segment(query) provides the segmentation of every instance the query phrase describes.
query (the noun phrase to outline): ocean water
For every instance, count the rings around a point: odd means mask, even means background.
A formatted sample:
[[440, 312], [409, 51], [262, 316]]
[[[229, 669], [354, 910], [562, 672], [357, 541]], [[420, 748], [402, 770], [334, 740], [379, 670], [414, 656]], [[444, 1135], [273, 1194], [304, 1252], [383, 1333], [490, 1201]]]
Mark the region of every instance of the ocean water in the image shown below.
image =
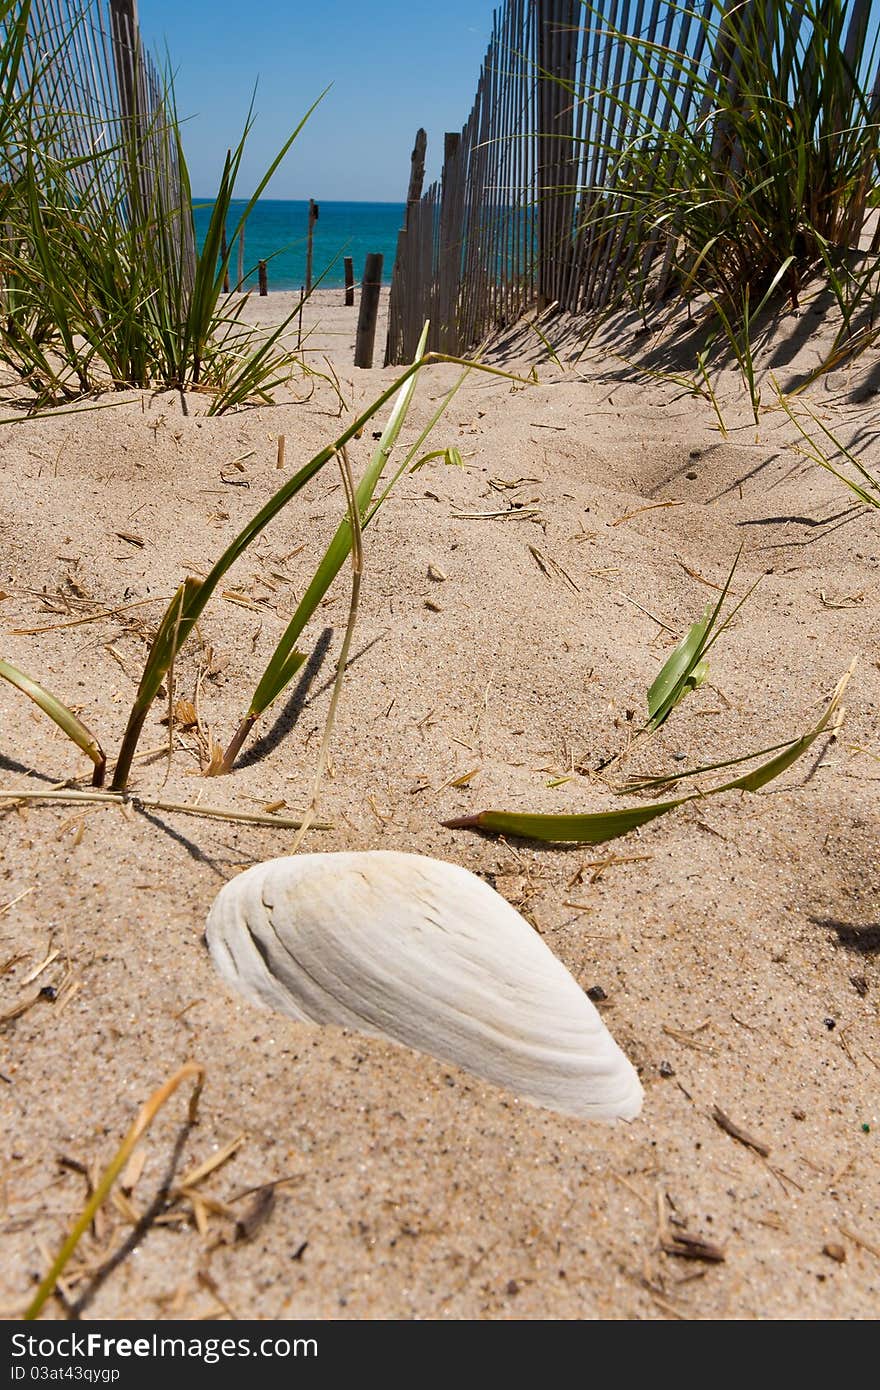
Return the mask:
[[[398, 233], [403, 223], [404, 203], [319, 202], [319, 216], [314, 228], [313, 283], [325, 289], [344, 285], [343, 255], [353, 257], [355, 284], [361, 283], [367, 253], [378, 252], [384, 256], [382, 284], [390, 284]], [[298, 290], [305, 282], [308, 202], [260, 199], [248, 217], [244, 241], [245, 288], [257, 288], [257, 261], [267, 260], [268, 286], [270, 290]], [[204, 241], [213, 205], [211, 200], [194, 200], [194, 222], [199, 245]], [[227, 225], [230, 238], [248, 200], [233, 200]], [[234, 285], [238, 263], [236, 246], [231, 254], [230, 275]]]

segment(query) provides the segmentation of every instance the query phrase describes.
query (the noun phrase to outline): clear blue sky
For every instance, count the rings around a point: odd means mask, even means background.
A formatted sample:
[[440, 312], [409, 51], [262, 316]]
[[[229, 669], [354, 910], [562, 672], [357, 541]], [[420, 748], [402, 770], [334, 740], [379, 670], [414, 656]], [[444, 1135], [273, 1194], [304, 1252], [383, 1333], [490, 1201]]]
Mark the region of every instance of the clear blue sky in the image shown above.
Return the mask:
[[313, 0], [252, 0], [138, 0], [143, 42], [154, 52], [170, 54], [194, 195], [205, 198], [214, 192], [226, 149], [239, 140], [255, 81], [257, 122], [250, 138], [237, 191], [248, 196], [281, 145], [322, 90], [333, 84], [294, 144], [267, 191], [269, 197], [402, 202], [405, 198], [413, 138], [420, 124], [428, 131], [428, 178], [438, 176], [444, 130], [460, 129], [469, 113], [490, 34], [493, 7], [489, 0]]

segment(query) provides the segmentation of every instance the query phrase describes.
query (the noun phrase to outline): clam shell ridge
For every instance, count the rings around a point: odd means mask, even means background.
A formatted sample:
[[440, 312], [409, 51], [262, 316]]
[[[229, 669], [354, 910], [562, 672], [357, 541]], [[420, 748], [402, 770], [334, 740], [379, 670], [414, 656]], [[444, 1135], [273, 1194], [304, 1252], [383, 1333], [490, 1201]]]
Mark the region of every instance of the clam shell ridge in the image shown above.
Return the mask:
[[373, 851], [299, 855], [258, 864], [224, 885], [208, 916], [207, 941], [219, 974], [244, 996], [301, 1021], [335, 1024], [396, 1041], [459, 1066], [538, 1105], [584, 1118], [633, 1119], [641, 1108], [642, 1090], [638, 1077], [580, 987], [525, 920], [486, 883], [459, 866], [421, 856], [395, 852]]

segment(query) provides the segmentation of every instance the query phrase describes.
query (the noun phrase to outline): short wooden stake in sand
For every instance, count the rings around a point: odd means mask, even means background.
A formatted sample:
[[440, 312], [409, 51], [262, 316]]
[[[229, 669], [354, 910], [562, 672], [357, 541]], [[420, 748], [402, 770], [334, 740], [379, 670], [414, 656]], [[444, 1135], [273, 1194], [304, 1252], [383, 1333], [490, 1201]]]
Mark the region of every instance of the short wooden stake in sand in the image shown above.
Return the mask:
[[312, 289], [313, 267], [313, 243], [314, 225], [319, 215], [319, 205], [311, 198], [309, 201], [308, 222], [307, 247], [306, 276], [306, 293], [310, 294]]
[[378, 253], [367, 254], [362, 285], [355, 345], [355, 367], [370, 368], [372, 364], [382, 276], [383, 256]]
[[344, 257], [344, 265], [345, 297], [344, 302], [347, 307], [353, 306], [354, 302], [354, 282], [353, 257]]
[[266, 296], [268, 292], [267, 265], [265, 260], [258, 261], [258, 271], [259, 293], [262, 296]]
[[230, 291], [230, 282], [228, 266], [228, 246], [226, 230], [224, 226], [221, 235], [221, 259], [224, 265], [223, 293], [227, 295]]

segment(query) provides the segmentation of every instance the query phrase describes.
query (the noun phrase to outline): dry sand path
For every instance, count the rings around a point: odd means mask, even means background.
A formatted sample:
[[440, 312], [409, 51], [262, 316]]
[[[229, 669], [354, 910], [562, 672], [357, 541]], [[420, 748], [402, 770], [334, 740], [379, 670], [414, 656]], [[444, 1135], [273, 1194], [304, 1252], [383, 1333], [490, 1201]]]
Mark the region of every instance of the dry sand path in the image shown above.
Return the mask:
[[[173, 1182], [243, 1135], [232, 1156], [165, 1216], [105, 1278], [101, 1269], [166, 1179], [186, 1107], [173, 1101], [149, 1131], [138, 1181], [82, 1243], [67, 1289], [87, 1317], [327, 1319], [875, 1318], [880, 1288], [878, 957], [879, 519], [796, 452], [778, 411], [754, 427], [730, 384], [726, 441], [708, 405], [668, 382], [631, 380], [605, 344], [559, 366], [527, 331], [515, 337], [516, 366], [541, 378], [530, 389], [476, 374], [457, 396], [435, 439], [462, 450], [463, 470], [435, 461], [402, 482], [368, 535], [362, 608], [320, 809], [334, 829], [309, 835], [310, 849], [397, 848], [449, 858], [487, 876], [525, 914], [585, 988], [602, 987], [606, 1022], [643, 1074], [645, 1111], [633, 1125], [605, 1129], [538, 1110], [431, 1058], [335, 1029], [302, 1027], [234, 1000], [215, 976], [202, 941], [206, 913], [220, 885], [244, 866], [287, 851], [290, 832], [160, 812], [30, 805], [0, 815], [0, 1249], [0, 1306], [19, 1311], [85, 1199], [85, 1171], [104, 1168], [144, 1099], [188, 1058], [208, 1069], [199, 1125], [186, 1135]], [[76, 707], [112, 750], [118, 746], [151, 628], [183, 574], [202, 572], [277, 485], [276, 439], [286, 435], [286, 468], [298, 466], [338, 431], [339, 402], [328, 381], [313, 380], [286, 403], [211, 420], [197, 398], [132, 394], [121, 408], [0, 429], [0, 605], [4, 653]], [[560, 850], [443, 829], [442, 820], [491, 806], [560, 811], [610, 806], [599, 765], [623, 748], [643, 717], [645, 691], [673, 643], [714, 595], [744, 541], [735, 590], [765, 578], [712, 654], [710, 679], [624, 767], [659, 774], [765, 747], [807, 729], [856, 652], [844, 726], [762, 796], [727, 795], [680, 811], [606, 847]], [[178, 665], [177, 696], [198, 702], [213, 738], [227, 740], [343, 508], [339, 478], [327, 468], [245, 556]], [[324, 658], [301, 697], [271, 712], [231, 779], [204, 781], [193, 731], [177, 729], [174, 753], [138, 763], [133, 786], [143, 796], [256, 811], [307, 799], [349, 599], [340, 581], [308, 634]], [[80, 755], [15, 690], [0, 685], [2, 787], [36, 789], [85, 772]], [[354, 317], [329, 290], [305, 314], [310, 363], [337, 371], [349, 419], [394, 373], [351, 367]], [[839, 375], [814, 396], [878, 470], [876, 411]], [[279, 1183], [269, 1217], [245, 1242], [233, 1222], [263, 1184]], [[455, 373], [440, 367], [424, 380], [412, 419], [423, 423]], [[681, 1257], [683, 1234], [720, 1248], [723, 1263]], [[712, 1117], [716, 1106], [769, 1152], [739, 1142]], [[168, 737], [157, 706], [140, 746], [155, 751]], [[44, 985], [61, 993], [9, 1018]], [[248, 307], [273, 316], [283, 295]], [[351, 450], [360, 468], [371, 440]]]

